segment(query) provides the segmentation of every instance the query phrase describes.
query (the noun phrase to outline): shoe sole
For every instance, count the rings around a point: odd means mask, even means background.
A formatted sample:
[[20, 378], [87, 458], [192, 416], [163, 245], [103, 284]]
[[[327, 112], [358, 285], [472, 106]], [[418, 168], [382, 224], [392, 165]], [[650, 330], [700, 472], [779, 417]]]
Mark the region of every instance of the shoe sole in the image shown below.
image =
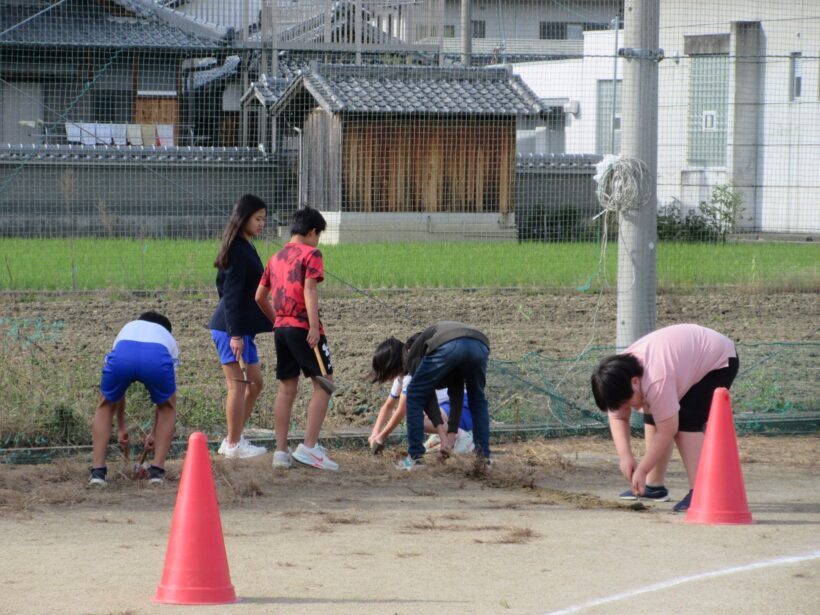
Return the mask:
[[263, 452], [256, 453], [249, 455], [230, 455], [226, 452], [223, 456], [227, 459], [248, 459], [258, 457], [263, 455], [268, 451], [261, 451]]
[[329, 471], [338, 471], [338, 468], [331, 468], [323, 466], [322, 464], [302, 461], [294, 456], [293, 459], [298, 464], [317, 469]]
[[665, 496], [657, 497], [645, 496], [647, 495], [636, 496], [633, 494], [620, 494], [619, 499], [627, 501], [634, 501], [639, 499], [657, 502], [667, 502], [671, 500], [671, 496], [667, 493]]

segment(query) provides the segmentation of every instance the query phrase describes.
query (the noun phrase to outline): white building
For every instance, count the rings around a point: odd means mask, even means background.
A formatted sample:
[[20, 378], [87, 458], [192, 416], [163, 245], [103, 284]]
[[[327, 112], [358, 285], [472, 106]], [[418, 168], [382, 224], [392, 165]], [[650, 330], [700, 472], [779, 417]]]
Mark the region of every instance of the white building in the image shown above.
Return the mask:
[[[771, 232], [820, 233], [820, 110], [820, 22], [816, 8], [804, 3], [791, 4], [738, 0], [722, 3], [661, 1], [660, 45], [666, 56], [659, 68], [658, 200], [661, 205], [677, 201], [690, 210], [709, 200], [713, 187], [731, 181], [742, 194], [744, 211], [740, 223], [743, 228]], [[567, 100], [566, 110], [578, 112], [565, 114], [563, 150], [568, 153], [607, 153], [619, 147], [622, 60], [618, 60], [615, 107], [612, 103], [612, 81], [615, 68], [613, 32], [585, 32], [584, 37], [584, 59], [518, 64], [513, 69], [542, 98]], [[535, 140], [535, 147], [546, 147], [547, 139]], [[553, 148], [562, 139], [552, 138]]]

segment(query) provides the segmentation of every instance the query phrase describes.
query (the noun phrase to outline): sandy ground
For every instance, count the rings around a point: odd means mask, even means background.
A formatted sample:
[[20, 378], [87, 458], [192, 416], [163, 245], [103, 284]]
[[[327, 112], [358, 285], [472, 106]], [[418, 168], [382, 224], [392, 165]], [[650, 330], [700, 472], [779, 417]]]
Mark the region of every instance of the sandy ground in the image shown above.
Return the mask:
[[[274, 473], [269, 456], [236, 464], [214, 461], [227, 552], [239, 605], [186, 608], [151, 603], [162, 569], [177, 487], [173, 480], [157, 490], [124, 478], [111, 461], [112, 485], [102, 493], [86, 489], [87, 457], [37, 466], [0, 466], [0, 613], [138, 614], [161, 613], [544, 613], [564, 609], [587, 613], [820, 613], [820, 438], [800, 438], [742, 438], [740, 444], [749, 502], [756, 523], [745, 526], [692, 526], [670, 512], [674, 501], [633, 510], [615, 497], [624, 487], [610, 441], [585, 438], [507, 444], [497, 450], [497, 465], [490, 477], [475, 477], [467, 460], [457, 460], [405, 475], [392, 468], [389, 456], [374, 459], [362, 451], [333, 451], [343, 467], [337, 475], [301, 469]], [[158, 309], [172, 317], [184, 360], [179, 374], [182, 424], [211, 401], [219, 424], [224, 386], [205, 325], [215, 302], [211, 296], [76, 296], [28, 297], [0, 295], [3, 370], [0, 374], [4, 412], [13, 406], [21, 422], [40, 409], [66, 403], [85, 420], [92, 414], [101, 360], [121, 324], [147, 309]], [[575, 357], [589, 344], [611, 344], [615, 325], [615, 295], [521, 291], [383, 293], [375, 300], [353, 295], [322, 295], [321, 303], [341, 390], [326, 424], [329, 429], [366, 426], [386, 390], [363, 383], [373, 347], [387, 335], [405, 336], [441, 317], [471, 322], [489, 333], [495, 359], [516, 360], [534, 350], [556, 357]], [[817, 340], [817, 297], [810, 293], [763, 294], [703, 291], [658, 296], [658, 325], [693, 321], [716, 328], [739, 342]], [[264, 392], [254, 426], [269, 427], [274, 385]], [[674, 498], [684, 496], [686, 481], [676, 461], [668, 479]], [[811, 365], [789, 386], [816, 387]], [[260, 348], [267, 371], [272, 368], [273, 343], [262, 339]], [[181, 460], [169, 464], [171, 477], [178, 476]]]
[[[457, 459], [410, 474], [391, 469], [390, 456], [374, 458], [361, 451], [335, 451], [343, 469], [338, 474], [302, 469], [273, 472], [269, 456], [237, 463], [213, 461], [232, 581], [241, 600], [237, 605], [190, 608], [151, 603], [161, 575], [177, 484], [174, 479], [158, 489], [129, 481], [112, 470], [114, 481], [105, 491], [88, 490], [79, 479], [85, 460], [67, 460], [45, 466], [0, 466], [1, 613], [141, 614], [160, 613], [543, 613], [555, 611], [593, 613], [820, 613], [820, 445], [818, 437], [786, 438], [741, 438], [739, 446], [753, 524], [741, 526], [691, 525], [670, 511], [674, 501], [633, 509], [614, 497], [623, 487], [610, 441], [584, 438], [510, 444], [497, 449], [497, 466], [489, 477], [474, 476], [469, 460]], [[674, 497], [684, 495], [685, 481], [680, 464], [674, 461], [668, 481]], [[180, 461], [170, 464], [171, 477], [178, 476]]]

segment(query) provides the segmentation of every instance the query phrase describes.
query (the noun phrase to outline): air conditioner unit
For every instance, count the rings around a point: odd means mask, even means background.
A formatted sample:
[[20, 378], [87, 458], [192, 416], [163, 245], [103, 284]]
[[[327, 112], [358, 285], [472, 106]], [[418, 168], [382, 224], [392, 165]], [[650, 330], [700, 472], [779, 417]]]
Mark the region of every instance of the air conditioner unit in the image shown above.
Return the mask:
[[572, 115], [577, 116], [580, 111], [580, 104], [578, 100], [570, 100], [563, 105], [563, 109], [564, 113], [570, 114]]

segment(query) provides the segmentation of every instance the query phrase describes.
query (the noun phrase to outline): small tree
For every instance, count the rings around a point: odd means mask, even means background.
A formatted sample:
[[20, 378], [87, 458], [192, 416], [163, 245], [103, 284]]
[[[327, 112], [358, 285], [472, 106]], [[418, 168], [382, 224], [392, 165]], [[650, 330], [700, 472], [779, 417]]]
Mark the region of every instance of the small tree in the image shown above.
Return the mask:
[[722, 243], [726, 242], [727, 236], [735, 230], [737, 222], [742, 210], [743, 197], [731, 181], [724, 184], [716, 185], [713, 189], [710, 202], [700, 202], [699, 209], [708, 226]]

